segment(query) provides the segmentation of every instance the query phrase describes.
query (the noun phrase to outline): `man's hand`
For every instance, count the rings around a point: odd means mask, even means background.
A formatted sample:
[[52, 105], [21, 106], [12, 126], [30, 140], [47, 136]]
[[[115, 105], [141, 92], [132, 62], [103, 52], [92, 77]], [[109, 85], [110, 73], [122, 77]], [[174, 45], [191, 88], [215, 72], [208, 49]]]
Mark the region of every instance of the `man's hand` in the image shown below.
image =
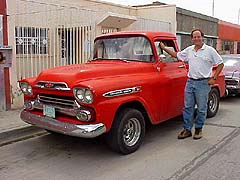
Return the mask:
[[177, 58], [177, 53], [176, 52], [169, 49], [165, 47], [164, 43], [160, 42], [159, 45], [161, 49], [165, 51], [170, 55], [175, 58]]
[[209, 77], [208, 84], [211, 85], [215, 84], [216, 80], [212, 77], [210, 79]]
[[214, 77], [209, 78], [208, 83], [209, 85], [213, 85], [216, 81], [216, 79], [221, 72], [224, 66], [224, 64], [222, 63], [218, 65], [215, 73], [213, 76]]
[[165, 46], [164, 43], [160, 42], [159, 45], [161, 49], [165, 50]]

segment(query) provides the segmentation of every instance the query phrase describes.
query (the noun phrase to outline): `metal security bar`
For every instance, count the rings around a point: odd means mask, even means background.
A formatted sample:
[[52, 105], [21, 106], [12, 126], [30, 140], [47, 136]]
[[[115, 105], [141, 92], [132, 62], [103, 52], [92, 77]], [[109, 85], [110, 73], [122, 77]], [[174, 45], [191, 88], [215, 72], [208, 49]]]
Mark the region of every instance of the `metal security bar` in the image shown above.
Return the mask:
[[120, 29], [118, 28], [104, 27], [101, 28], [101, 33], [104, 34], [116, 32], [120, 31]]
[[18, 81], [24, 78], [37, 76], [43, 69], [71, 64], [76, 64], [86, 62], [91, 55], [93, 44], [93, 40], [95, 36], [95, 22], [96, 12], [92, 10], [83, 9], [79, 7], [74, 7], [66, 5], [53, 4], [49, 4], [44, 1], [40, 1], [16, 0], [15, 27], [15, 49], [16, 55], [17, 75]]

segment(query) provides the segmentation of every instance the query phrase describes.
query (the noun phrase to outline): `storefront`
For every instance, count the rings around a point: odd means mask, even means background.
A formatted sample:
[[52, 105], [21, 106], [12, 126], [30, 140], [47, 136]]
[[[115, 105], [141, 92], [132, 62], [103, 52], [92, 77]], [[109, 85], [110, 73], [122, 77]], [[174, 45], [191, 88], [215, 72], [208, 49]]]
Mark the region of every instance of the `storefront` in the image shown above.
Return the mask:
[[236, 54], [236, 53], [240, 54], [240, 25], [234, 24], [220, 20], [219, 23], [219, 30], [218, 35], [219, 37], [217, 45], [217, 50], [222, 54]]

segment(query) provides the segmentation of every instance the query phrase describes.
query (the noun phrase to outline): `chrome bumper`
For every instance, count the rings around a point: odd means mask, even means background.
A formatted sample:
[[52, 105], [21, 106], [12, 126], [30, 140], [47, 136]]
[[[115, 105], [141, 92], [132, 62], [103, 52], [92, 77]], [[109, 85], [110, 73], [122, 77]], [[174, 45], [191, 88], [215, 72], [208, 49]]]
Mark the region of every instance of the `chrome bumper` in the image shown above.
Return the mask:
[[80, 125], [59, 121], [55, 119], [49, 117], [45, 117], [38, 115], [33, 114], [24, 110], [23, 109], [20, 116], [22, 120], [28, 123], [36, 126], [41, 128], [53, 131], [72, 136], [87, 138], [93, 138], [98, 136], [106, 132], [106, 128], [104, 124], [103, 123], [93, 124], [84, 125]]
[[226, 85], [226, 87], [227, 89], [238, 90], [240, 89], [240, 85]]

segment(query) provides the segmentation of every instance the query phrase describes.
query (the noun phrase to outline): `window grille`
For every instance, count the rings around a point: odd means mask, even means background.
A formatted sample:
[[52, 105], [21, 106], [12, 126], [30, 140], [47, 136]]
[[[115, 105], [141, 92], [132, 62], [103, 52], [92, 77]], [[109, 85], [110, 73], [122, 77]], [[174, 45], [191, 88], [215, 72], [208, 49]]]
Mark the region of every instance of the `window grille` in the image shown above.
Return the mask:
[[27, 27], [15, 27], [16, 48], [16, 54], [48, 54], [48, 31], [50, 31], [46, 28]]

